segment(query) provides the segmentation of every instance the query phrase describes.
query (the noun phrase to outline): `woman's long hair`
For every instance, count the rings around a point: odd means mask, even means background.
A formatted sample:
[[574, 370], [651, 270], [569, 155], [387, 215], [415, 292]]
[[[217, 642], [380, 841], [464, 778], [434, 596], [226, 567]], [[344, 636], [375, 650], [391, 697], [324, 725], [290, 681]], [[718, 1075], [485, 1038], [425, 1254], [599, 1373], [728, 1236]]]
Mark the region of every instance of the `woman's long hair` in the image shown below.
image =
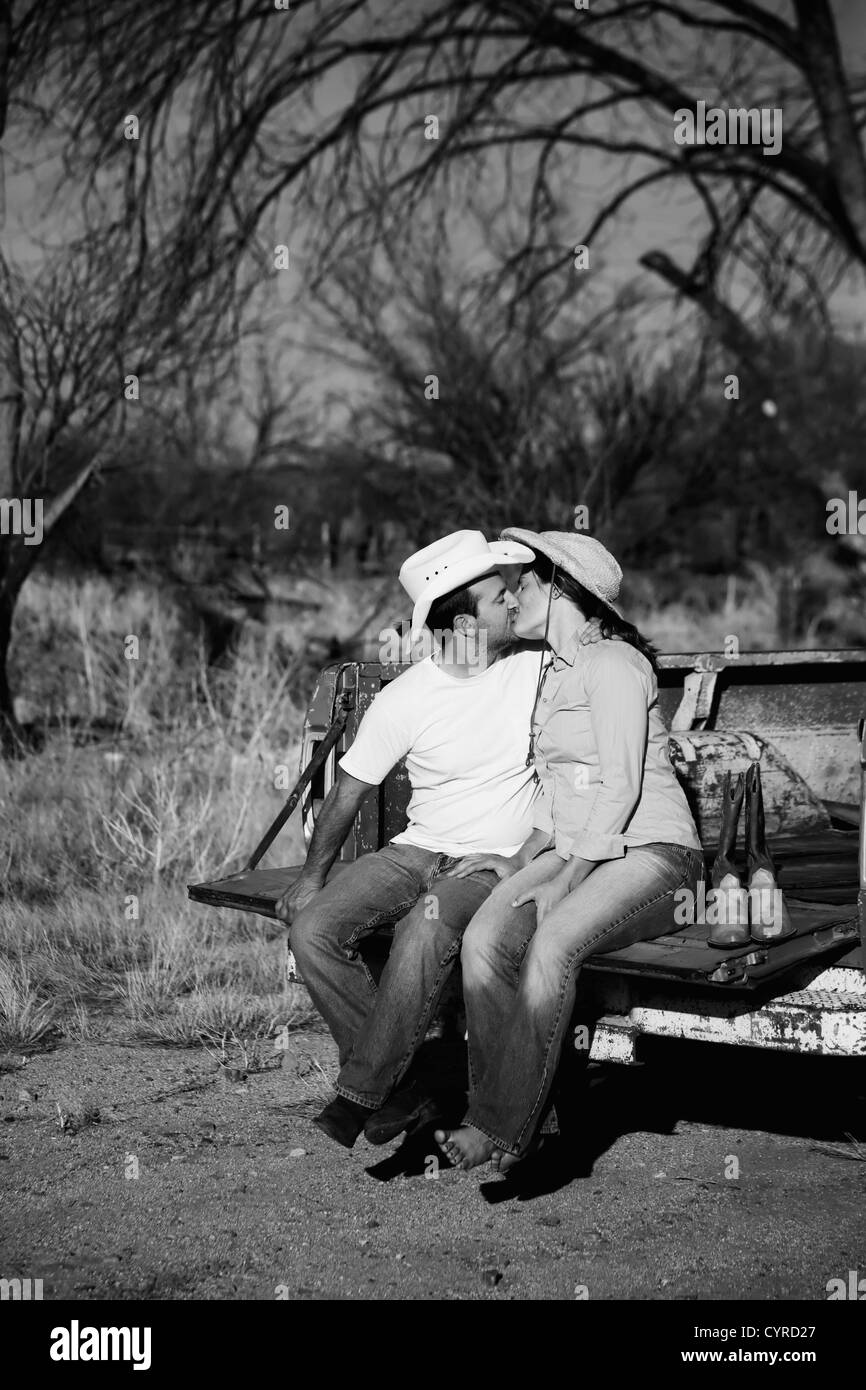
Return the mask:
[[[599, 620], [603, 637], [617, 637], [631, 645], [647, 659], [656, 675], [658, 675], [657, 650], [634, 626], [621, 617], [601, 599], [593, 594], [561, 568], [556, 566], [555, 583], [564, 595], [579, 607], [588, 619], [595, 618]], [[549, 584], [553, 580], [554, 564], [548, 557], [537, 552], [535, 560], [526, 567], [535, 573], [542, 583]]]

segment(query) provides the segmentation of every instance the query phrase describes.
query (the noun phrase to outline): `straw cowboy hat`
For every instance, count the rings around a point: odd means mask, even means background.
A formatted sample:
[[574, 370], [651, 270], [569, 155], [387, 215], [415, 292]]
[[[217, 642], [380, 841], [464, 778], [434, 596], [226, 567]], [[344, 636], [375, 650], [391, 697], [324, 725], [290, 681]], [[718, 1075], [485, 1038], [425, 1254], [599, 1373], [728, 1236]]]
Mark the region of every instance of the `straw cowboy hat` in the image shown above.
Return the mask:
[[421, 631], [433, 602], [448, 593], [460, 589], [506, 565], [524, 565], [534, 558], [532, 551], [525, 546], [501, 541], [488, 543], [481, 531], [466, 529], [449, 534], [409, 556], [400, 569], [399, 580], [414, 603], [412, 619], [412, 637]]
[[542, 554], [591, 593], [613, 607], [620, 590], [622, 571], [614, 556], [596, 539], [581, 533], [557, 531], [534, 532], [523, 528], [509, 527], [500, 532], [502, 541], [519, 542]]

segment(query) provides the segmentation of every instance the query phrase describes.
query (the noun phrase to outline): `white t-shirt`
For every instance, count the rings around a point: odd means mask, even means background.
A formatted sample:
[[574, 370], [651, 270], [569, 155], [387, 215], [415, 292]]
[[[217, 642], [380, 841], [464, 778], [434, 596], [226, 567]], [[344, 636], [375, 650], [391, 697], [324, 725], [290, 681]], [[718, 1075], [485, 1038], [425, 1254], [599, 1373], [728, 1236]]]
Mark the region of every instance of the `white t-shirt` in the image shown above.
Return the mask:
[[539, 652], [521, 651], [502, 657], [480, 674], [461, 679], [446, 673], [428, 656], [378, 692], [340, 766], [349, 775], [376, 785], [404, 757], [412, 792], [408, 808], [408, 828], [393, 840], [454, 856], [482, 852], [512, 855], [532, 833], [532, 810], [538, 788], [533, 768], [525, 765], [532, 707], [539, 670]]

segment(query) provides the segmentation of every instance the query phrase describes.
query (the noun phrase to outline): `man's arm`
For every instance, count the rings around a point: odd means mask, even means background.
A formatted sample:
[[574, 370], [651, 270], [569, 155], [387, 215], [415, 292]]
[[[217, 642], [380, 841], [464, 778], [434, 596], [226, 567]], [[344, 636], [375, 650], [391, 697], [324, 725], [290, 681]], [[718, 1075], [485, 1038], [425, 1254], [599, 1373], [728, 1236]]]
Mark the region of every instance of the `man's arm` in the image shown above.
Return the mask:
[[490, 870], [495, 872], [500, 880], [511, 876], [532, 861], [538, 854], [552, 845], [554, 838], [552, 830], [535, 828], [530, 836], [512, 857], [480, 852], [465, 857], [442, 876], [459, 878], [466, 877], [483, 870]]
[[324, 802], [316, 822], [303, 871], [298, 879], [276, 904], [276, 914], [289, 925], [323, 885], [345, 839], [362, 802], [375, 785], [356, 778], [341, 770], [335, 783]]

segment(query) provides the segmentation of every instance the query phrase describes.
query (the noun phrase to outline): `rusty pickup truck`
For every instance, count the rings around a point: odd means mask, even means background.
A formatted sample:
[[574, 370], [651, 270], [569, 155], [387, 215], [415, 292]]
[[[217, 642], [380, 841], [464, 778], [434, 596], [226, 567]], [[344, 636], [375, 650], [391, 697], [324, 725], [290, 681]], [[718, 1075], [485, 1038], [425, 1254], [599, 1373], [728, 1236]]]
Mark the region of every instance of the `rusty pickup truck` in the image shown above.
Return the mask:
[[[744, 771], [753, 760], [760, 761], [768, 839], [795, 933], [782, 940], [722, 949], [708, 944], [708, 926], [673, 911], [668, 930], [652, 940], [596, 956], [587, 964], [599, 1019], [592, 1038], [591, 1060], [633, 1063], [642, 1036], [653, 1035], [833, 1056], [866, 1055], [866, 650], [752, 652], [730, 658], [713, 652], [661, 656], [658, 698], [670, 733], [670, 755], [692, 806], [709, 867], [716, 853], [720, 824], [720, 790], [725, 771]], [[193, 901], [275, 917], [274, 906], [301, 868], [257, 868], [291, 813], [299, 807], [308, 843], [319, 807], [333, 784], [337, 761], [350, 745], [362, 715], [379, 691], [406, 668], [368, 660], [330, 665], [321, 672], [305, 721], [297, 786], [243, 869], [228, 878], [188, 887]], [[359, 856], [379, 848], [404, 827], [410, 785], [400, 765], [362, 805], [332, 873]]]

